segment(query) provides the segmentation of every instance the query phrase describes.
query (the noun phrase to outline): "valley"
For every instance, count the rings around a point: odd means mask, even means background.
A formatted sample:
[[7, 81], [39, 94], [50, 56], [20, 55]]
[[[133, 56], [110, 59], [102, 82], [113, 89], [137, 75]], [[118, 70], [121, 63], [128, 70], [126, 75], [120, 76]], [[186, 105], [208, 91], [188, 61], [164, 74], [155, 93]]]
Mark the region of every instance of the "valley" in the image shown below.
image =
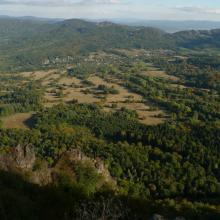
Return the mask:
[[[99, 73], [93, 73], [83, 78], [83, 79], [78, 76], [72, 76], [68, 75], [68, 71], [62, 70], [51, 70], [45, 71], [22, 72], [15, 75], [21, 78], [21, 84], [26, 84], [33, 82], [39, 85], [41, 90], [44, 91], [43, 104], [46, 107], [51, 107], [60, 103], [75, 103], [96, 104], [103, 108], [104, 111], [111, 112], [117, 111], [124, 108], [136, 112], [140, 121], [141, 122], [147, 125], [156, 125], [164, 122], [168, 116], [164, 111], [158, 108], [152, 109], [152, 104], [140, 94], [133, 92], [125, 87], [126, 80], [122, 79], [120, 75], [108, 76], [104, 76]], [[24, 124], [24, 119], [28, 119], [26, 115], [33, 115], [30, 113], [24, 113], [9, 117], [3, 118], [3, 127], [8, 128], [27, 128]], [[169, 76], [162, 71], [157, 70], [147, 63], [147, 71], [139, 74], [145, 76], [168, 79], [175, 82], [178, 78]], [[101, 52], [100, 57], [103, 56]]]
[[219, 30], [201, 31], [184, 31], [171, 34], [154, 28], [128, 26], [104, 22], [90, 22], [77, 19], [63, 20], [54, 22], [0, 18], [0, 219], [43, 220], [75, 219], [86, 220], [108, 219], [113, 220], [128, 220], [163, 219], [167, 220], [188, 219], [211, 220], [219, 219], [220, 213], [220, 95], [220, 77]]

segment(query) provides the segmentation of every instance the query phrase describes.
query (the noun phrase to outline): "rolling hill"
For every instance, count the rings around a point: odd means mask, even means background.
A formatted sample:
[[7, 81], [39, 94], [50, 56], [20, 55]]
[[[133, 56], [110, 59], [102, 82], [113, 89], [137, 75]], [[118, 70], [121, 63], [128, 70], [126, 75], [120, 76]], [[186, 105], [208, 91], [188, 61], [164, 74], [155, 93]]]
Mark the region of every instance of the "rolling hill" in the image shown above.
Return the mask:
[[186, 31], [170, 34], [156, 28], [146, 27], [138, 27], [122, 25], [106, 22], [92, 22], [76, 19], [52, 22], [49, 20], [42, 20], [15, 18], [0, 18], [0, 58], [1, 70], [12, 70], [16, 67], [18, 69], [23, 67], [31, 69], [33, 67], [39, 67], [45, 59], [52, 58], [56, 58], [63, 59], [69, 56], [73, 57], [97, 50], [121, 48], [166, 49], [172, 49], [174, 50], [180, 47], [189, 48], [220, 48], [220, 30], [204, 31]]
[[211, 30], [206, 30], [208, 31], [202, 30], [195, 30], [178, 32], [174, 34], [173, 35], [176, 40], [178, 46], [182, 46], [182, 47], [195, 49], [198, 48], [220, 48], [220, 29], [215, 29]]

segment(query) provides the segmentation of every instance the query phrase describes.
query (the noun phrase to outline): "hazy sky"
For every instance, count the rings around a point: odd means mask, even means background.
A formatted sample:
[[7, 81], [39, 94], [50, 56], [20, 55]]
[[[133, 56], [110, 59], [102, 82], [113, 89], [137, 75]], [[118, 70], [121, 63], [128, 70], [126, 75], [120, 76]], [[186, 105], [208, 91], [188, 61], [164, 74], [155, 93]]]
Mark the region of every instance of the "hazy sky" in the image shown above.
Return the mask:
[[62, 18], [125, 18], [148, 19], [180, 20], [220, 20], [220, 0], [0, 0], [0, 15], [25, 16], [51, 17]]

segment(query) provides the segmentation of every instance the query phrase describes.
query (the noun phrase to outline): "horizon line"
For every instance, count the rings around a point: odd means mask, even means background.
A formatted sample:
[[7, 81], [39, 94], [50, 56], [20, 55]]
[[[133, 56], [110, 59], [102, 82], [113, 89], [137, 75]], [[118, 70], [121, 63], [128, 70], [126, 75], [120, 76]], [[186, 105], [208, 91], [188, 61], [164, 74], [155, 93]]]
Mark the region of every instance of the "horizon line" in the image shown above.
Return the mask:
[[16, 16], [4, 14], [0, 14], [0, 19], [1, 17], [16, 18], [31, 18], [56, 20], [56, 19], [63, 20], [79, 19], [82, 20], [116, 20], [127, 21], [125, 20], [134, 21], [153, 21], [176, 22], [216, 22], [220, 23], [220, 20], [199, 19], [153, 19], [129, 18], [119, 18], [115, 17], [111, 18], [105, 18], [99, 17], [101, 18], [79, 17], [71, 17], [67, 18], [63, 17], [48, 17], [34, 16], [30, 15]]

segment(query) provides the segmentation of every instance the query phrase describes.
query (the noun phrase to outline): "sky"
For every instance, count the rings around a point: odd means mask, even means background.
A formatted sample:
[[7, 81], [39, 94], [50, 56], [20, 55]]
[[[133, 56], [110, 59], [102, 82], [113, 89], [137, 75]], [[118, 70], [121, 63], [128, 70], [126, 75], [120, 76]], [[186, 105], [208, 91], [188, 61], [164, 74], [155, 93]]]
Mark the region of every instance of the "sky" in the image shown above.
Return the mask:
[[51, 18], [78, 18], [101, 19], [110, 19], [114, 18], [121, 19], [156, 20], [211, 20], [220, 21], [220, 0], [0, 0], [0, 15], [19, 16], [33, 16]]

